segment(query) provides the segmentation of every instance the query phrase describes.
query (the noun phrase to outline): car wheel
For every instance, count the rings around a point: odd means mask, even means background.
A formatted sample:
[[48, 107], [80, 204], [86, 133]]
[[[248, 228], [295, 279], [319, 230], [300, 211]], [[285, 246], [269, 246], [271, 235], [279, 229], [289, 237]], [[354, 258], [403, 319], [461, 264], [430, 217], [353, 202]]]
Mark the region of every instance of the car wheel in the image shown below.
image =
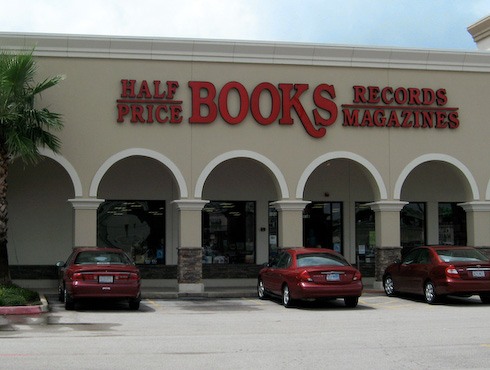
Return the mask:
[[257, 288], [257, 292], [258, 298], [262, 300], [267, 298], [268, 296], [265, 290], [264, 284], [261, 278], [258, 279]]
[[136, 299], [130, 299], [129, 302], [129, 309], [132, 310], [139, 310], [140, 306], [140, 300]]
[[392, 296], [395, 294], [394, 283], [392, 277], [389, 275], [387, 275], [383, 280], [383, 285], [385, 293], [388, 296]]
[[435, 288], [432, 282], [431, 281], [427, 281], [424, 286], [424, 297], [426, 302], [430, 304], [434, 304], [438, 302], [439, 298], [436, 294]]
[[63, 289], [60, 285], [58, 288], [58, 299], [60, 302], [64, 302], [64, 298], [65, 294]]
[[65, 309], [68, 310], [73, 310], [75, 304], [73, 299], [69, 294], [65, 287], [64, 291], [64, 295]]
[[358, 302], [358, 297], [345, 297], [344, 300], [346, 307], [353, 308], [357, 306]]
[[480, 298], [483, 304], [490, 304], [490, 294], [480, 294]]
[[292, 300], [289, 288], [287, 284], [286, 283], [283, 287], [282, 292], [282, 302], [284, 306], [284, 307], [288, 308], [292, 306], [292, 304], [293, 300]]

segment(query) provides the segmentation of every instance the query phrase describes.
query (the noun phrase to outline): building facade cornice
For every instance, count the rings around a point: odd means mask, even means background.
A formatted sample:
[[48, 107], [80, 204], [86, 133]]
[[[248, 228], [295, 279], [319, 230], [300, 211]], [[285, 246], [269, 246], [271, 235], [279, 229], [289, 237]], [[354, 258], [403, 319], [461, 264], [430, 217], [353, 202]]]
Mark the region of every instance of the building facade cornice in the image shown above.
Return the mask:
[[125, 59], [148, 60], [244, 63], [350, 67], [427, 70], [482, 72], [490, 72], [490, 52], [458, 50], [381, 47], [282, 42], [189, 39], [70, 35], [50, 34], [0, 33], [0, 45], [7, 50], [19, 50], [35, 48], [34, 54], [38, 56], [80, 58]]

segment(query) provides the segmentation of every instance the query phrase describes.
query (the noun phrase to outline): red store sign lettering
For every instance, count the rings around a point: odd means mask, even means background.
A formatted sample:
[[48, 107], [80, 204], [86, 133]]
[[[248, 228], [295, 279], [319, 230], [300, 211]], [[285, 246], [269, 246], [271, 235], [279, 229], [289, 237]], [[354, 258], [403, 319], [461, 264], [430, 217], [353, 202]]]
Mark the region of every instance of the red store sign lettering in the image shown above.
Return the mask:
[[[244, 121], [249, 113], [259, 125], [269, 125], [277, 121], [279, 125], [291, 125], [295, 123], [292, 113], [293, 109], [299, 121], [310, 136], [317, 138], [325, 136], [327, 127], [335, 123], [339, 114], [337, 104], [333, 101], [336, 97], [335, 86], [326, 84], [320, 84], [311, 89], [308, 84], [299, 84], [281, 83], [276, 86], [268, 82], [259, 83], [250, 93], [241, 83], [233, 81], [225, 84], [219, 91], [212, 82], [198, 81], [191, 81], [187, 83], [191, 91], [191, 114], [188, 120], [189, 124], [208, 124], [213, 122], [220, 116], [227, 124], [236, 125]], [[447, 107], [447, 95], [445, 89], [375, 87], [353, 86], [354, 97], [351, 104], [342, 104], [343, 126], [354, 127], [455, 128], [459, 126], [458, 108]], [[132, 123], [182, 123], [183, 101], [174, 99], [180, 84], [176, 81], [154, 81], [150, 84], [144, 79], [138, 86], [136, 80], [123, 79], [121, 97], [117, 101], [118, 118], [116, 122], [123, 123], [127, 118]], [[230, 112], [229, 103], [231, 93], [238, 98], [239, 107], [237, 112]], [[311, 98], [315, 107], [308, 113], [301, 102]], [[264, 100], [271, 110], [265, 113], [260, 109]]]

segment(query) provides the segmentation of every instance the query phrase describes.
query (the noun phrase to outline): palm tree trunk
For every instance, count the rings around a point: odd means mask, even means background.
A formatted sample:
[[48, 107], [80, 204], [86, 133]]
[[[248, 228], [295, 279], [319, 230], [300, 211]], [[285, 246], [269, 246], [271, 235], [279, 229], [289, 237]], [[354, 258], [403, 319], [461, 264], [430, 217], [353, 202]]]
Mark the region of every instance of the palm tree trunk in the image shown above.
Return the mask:
[[8, 258], [7, 241], [7, 228], [8, 218], [7, 195], [7, 178], [10, 159], [10, 155], [3, 145], [0, 147], [0, 284], [10, 284], [11, 281]]

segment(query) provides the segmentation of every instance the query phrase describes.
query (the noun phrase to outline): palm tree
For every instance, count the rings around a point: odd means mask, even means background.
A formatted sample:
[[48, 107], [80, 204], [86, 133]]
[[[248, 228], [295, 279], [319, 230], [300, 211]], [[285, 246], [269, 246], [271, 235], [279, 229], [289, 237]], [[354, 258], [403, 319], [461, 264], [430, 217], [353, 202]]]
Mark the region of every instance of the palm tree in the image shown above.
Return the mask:
[[40, 83], [35, 84], [34, 79], [37, 68], [32, 51], [13, 54], [4, 51], [0, 51], [0, 284], [11, 284], [8, 260], [7, 239], [8, 207], [7, 202], [7, 181], [9, 166], [15, 157], [19, 157], [25, 162], [36, 163], [41, 157], [38, 147], [49, 147], [53, 152], [58, 153], [61, 145], [60, 140], [49, 131], [52, 130], [61, 130], [63, 126], [60, 114], [51, 112], [45, 108], [39, 110], [36, 106], [36, 101], [41, 92], [59, 83], [63, 79], [62, 75], [47, 79]]

